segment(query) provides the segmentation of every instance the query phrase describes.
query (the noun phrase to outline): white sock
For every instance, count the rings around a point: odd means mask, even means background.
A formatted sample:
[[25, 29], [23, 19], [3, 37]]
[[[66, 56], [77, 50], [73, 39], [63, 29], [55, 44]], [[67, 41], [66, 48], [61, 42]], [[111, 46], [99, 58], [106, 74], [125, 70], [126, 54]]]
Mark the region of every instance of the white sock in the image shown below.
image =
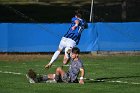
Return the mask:
[[52, 63], [58, 58], [58, 57], [60, 53], [60, 51], [56, 51], [52, 57], [51, 61], [49, 62]]

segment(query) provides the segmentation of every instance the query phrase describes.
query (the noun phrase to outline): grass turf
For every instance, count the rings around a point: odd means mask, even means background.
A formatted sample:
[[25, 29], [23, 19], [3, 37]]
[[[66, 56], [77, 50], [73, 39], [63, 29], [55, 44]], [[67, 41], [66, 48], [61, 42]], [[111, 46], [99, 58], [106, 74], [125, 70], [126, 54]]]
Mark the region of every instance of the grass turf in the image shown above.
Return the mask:
[[[0, 59], [0, 93], [51, 93], [100, 93], [138, 93], [140, 90], [140, 56], [105, 56], [95, 57], [87, 55], [82, 55], [80, 56], [83, 61], [86, 73], [85, 72], [85, 77], [95, 79], [93, 80], [85, 80], [85, 84], [84, 85], [76, 84], [56, 83], [42, 83], [30, 84], [26, 79], [25, 75], [27, 71], [31, 68], [40, 74], [54, 73], [56, 68], [62, 64], [62, 56], [60, 56], [56, 62], [54, 64], [51, 69], [47, 70], [43, 68], [48, 62], [50, 60], [51, 56], [41, 55], [9, 55], [7, 56], [1, 56]], [[13, 74], [9, 72], [13, 72], [20, 73], [22, 74]], [[64, 67], [65, 70], [68, 67]]]

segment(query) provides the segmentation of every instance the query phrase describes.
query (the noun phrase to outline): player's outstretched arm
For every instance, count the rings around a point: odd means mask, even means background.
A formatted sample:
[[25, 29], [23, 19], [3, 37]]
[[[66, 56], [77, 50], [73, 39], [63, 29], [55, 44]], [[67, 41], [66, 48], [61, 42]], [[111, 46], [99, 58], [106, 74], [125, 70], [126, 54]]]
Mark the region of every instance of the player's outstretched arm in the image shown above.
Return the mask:
[[84, 79], [83, 81], [85, 70], [84, 72], [84, 68], [80, 68], [80, 72], [81, 74], [79, 82], [80, 84], [84, 84]]
[[78, 27], [79, 23], [79, 20], [75, 20], [75, 24], [72, 28], [72, 30], [73, 30], [77, 29], [75, 28]]

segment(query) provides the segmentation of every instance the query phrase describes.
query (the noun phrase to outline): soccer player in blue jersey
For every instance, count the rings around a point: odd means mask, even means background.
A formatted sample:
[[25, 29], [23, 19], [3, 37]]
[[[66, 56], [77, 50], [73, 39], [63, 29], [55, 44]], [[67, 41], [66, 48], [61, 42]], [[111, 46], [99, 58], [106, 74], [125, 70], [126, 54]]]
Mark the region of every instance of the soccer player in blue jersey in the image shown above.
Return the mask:
[[50, 68], [53, 63], [58, 57], [62, 50], [65, 49], [65, 53], [64, 57], [63, 62], [64, 65], [68, 63], [66, 62], [68, 62], [70, 57], [69, 55], [71, 51], [72, 48], [78, 44], [81, 36], [82, 31], [86, 28], [87, 28], [87, 24], [85, 20], [84, 20], [82, 16], [83, 12], [81, 10], [77, 10], [75, 13], [75, 17], [73, 17], [71, 21], [71, 25], [68, 31], [67, 32], [62, 38], [60, 42], [58, 50], [55, 52], [50, 61], [45, 67], [46, 68]]
[[[59, 66], [56, 70], [56, 73], [55, 74], [51, 74], [39, 76], [37, 78], [37, 75], [34, 71], [30, 70], [29, 71], [27, 75], [26, 75], [29, 80], [30, 83], [39, 83], [39, 82], [52, 80], [57, 82], [60, 83], [58, 82], [73, 83], [77, 83], [84, 84], [84, 80], [83, 80], [85, 72], [84, 69], [83, 64], [79, 57], [80, 50], [78, 49], [80, 48], [75, 47], [73, 49], [72, 47], [71, 57], [71, 61], [68, 71], [66, 72], [60, 67]], [[80, 72], [80, 78], [78, 81], [78, 76]]]

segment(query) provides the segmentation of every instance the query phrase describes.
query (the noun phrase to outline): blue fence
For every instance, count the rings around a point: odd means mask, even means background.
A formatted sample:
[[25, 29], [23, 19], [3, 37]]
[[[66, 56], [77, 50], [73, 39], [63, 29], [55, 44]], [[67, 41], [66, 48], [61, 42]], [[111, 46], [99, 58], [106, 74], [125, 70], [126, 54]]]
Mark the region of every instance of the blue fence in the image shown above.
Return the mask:
[[[53, 52], [57, 50], [58, 46], [62, 36], [66, 33], [68, 29], [70, 24], [49, 24], [25, 23], [0, 23], [0, 52]], [[139, 51], [140, 49], [140, 23], [138, 22], [129, 22], [127, 23], [91, 23], [87, 24], [89, 25], [88, 29], [84, 30], [84, 33], [83, 31], [82, 36], [78, 46], [81, 50], [82, 52], [97, 51]]]

